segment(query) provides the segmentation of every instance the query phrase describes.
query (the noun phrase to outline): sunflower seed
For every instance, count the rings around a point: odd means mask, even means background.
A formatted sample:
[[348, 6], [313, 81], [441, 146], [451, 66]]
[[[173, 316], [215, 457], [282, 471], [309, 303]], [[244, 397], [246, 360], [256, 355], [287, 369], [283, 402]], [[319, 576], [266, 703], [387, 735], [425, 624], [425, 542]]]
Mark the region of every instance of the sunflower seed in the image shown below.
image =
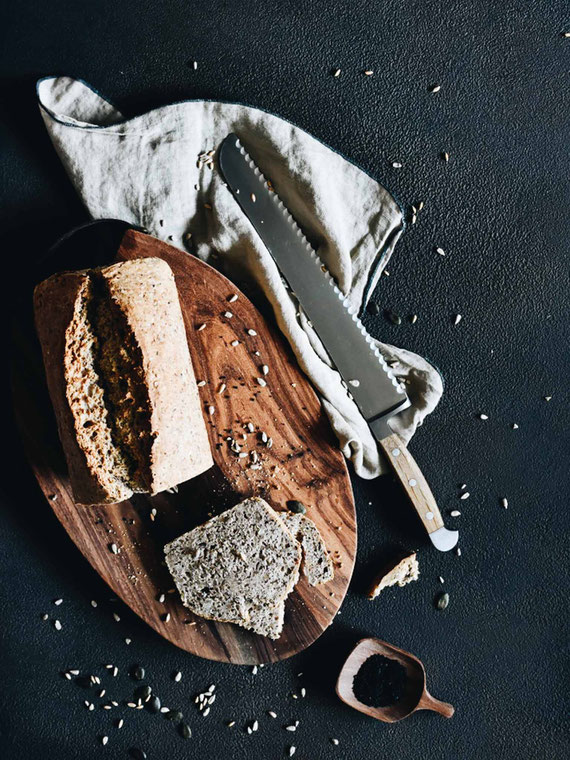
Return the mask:
[[437, 609], [442, 610], [446, 609], [449, 603], [449, 595], [446, 591], [437, 597], [436, 604]]

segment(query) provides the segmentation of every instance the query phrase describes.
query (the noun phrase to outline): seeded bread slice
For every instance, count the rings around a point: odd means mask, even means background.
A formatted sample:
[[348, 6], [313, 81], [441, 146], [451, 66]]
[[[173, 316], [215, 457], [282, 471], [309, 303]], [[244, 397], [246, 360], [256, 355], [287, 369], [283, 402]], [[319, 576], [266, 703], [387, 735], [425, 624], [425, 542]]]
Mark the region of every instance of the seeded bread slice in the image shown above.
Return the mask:
[[417, 559], [416, 552], [401, 559], [395, 563], [393, 562], [382, 571], [375, 579], [370, 588], [368, 596], [371, 600], [375, 598], [381, 593], [382, 589], [390, 586], [397, 585], [401, 587], [419, 578], [419, 565]]
[[267, 636], [278, 636], [282, 626], [281, 606], [297, 581], [301, 557], [300, 547], [280, 518], [263, 499], [251, 498], [176, 539], [165, 547], [166, 563], [180, 594], [183, 604], [201, 617], [226, 622], [232, 622]]
[[302, 514], [292, 513], [278, 513], [294, 537], [301, 542], [304, 557], [303, 562], [303, 571], [311, 585], [315, 586], [332, 580], [334, 576], [333, 564], [320, 533], [314, 522]]

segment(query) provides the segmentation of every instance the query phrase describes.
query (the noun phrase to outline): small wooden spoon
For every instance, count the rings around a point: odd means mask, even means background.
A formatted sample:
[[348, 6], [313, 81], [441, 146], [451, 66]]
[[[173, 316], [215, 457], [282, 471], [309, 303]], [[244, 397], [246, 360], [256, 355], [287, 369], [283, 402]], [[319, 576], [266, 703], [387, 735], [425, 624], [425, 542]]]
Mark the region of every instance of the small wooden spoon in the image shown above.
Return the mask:
[[[417, 710], [432, 710], [450, 719], [456, 710], [452, 705], [436, 699], [430, 695], [426, 688], [426, 674], [422, 662], [412, 654], [376, 638], [368, 638], [360, 640], [345, 662], [337, 680], [336, 691], [340, 699], [348, 705], [370, 716], [385, 722], [396, 722], [407, 717]], [[374, 707], [364, 704], [357, 699], [353, 690], [353, 679], [363, 663], [371, 656], [379, 654], [398, 662], [406, 669], [407, 679], [404, 695], [397, 703], [384, 707]]]

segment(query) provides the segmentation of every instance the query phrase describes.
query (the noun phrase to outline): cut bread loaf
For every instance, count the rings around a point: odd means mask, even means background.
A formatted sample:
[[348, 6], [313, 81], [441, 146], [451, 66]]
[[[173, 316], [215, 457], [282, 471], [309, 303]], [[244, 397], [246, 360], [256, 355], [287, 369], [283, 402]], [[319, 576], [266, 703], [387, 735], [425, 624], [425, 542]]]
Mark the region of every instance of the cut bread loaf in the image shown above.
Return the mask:
[[166, 563], [179, 591], [183, 604], [200, 616], [223, 622], [231, 622], [272, 638], [278, 637], [283, 625], [284, 601], [297, 582], [301, 557], [300, 547], [276, 512], [261, 498], [250, 498], [176, 539], [165, 547]]
[[279, 513], [292, 534], [301, 544], [303, 551], [303, 571], [311, 585], [315, 586], [332, 580], [334, 576], [333, 564], [320, 533], [314, 522], [302, 514], [292, 513]]
[[397, 585], [401, 587], [419, 578], [419, 568], [416, 553], [412, 554], [404, 557], [396, 561], [391, 562], [375, 579], [370, 588], [368, 595], [370, 599], [376, 598], [384, 588], [391, 586]]
[[80, 504], [114, 503], [129, 498], [133, 492], [157, 493], [195, 476], [212, 466], [213, 462], [188, 348], [183, 320], [173, 275], [168, 265], [160, 259], [147, 258], [123, 262], [101, 269], [57, 274], [37, 286], [34, 295], [35, 321], [42, 348], [48, 385], [67, 462], [75, 501]]

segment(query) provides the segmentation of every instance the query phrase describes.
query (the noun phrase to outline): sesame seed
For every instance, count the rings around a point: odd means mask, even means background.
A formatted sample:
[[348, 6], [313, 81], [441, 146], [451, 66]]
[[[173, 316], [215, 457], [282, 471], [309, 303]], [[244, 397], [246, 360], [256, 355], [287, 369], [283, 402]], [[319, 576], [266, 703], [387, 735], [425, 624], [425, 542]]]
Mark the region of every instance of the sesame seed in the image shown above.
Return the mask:
[[47, 621], [49, 617], [50, 616], [46, 613], [43, 613], [41, 617], [41, 618], [43, 621]]
[[120, 718], [117, 724], [117, 728], [120, 729], [123, 727], [124, 723], [124, 719]]
[[372, 71], [374, 70], [367, 69], [369, 70], [365, 70], [364, 73], [367, 76], [372, 76], [374, 72]]
[[53, 624], [55, 629], [58, 631], [62, 630], [62, 623], [57, 619], [56, 619]]
[[229, 299], [227, 299], [229, 303], [232, 303], [238, 300], [238, 294], [232, 294], [232, 295], [227, 298]]
[[239, 340], [233, 340], [230, 345], [235, 347], [235, 346], [239, 345]]
[[458, 557], [461, 556], [461, 551], [460, 547], [457, 547], [456, 550], [456, 554]]
[[250, 194], [251, 201], [255, 203], [256, 201], [256, 195], [253, 193]]
[[444, 578], [441, 576], [440, 575], [438, 579], [441, 584], [444, 584]]
[[110, 551], [114, 554], [118, 554], [119, 552], [119, 550], [117, 544], [113, 543], [109, 546]]
[[176, 682], [180, 682], [182, 678], [182, 673], [179, 671], [178, 671], [174, 674], [173, 679]]
[[132, 640], [128, 637], [124, 639], [126, 645], [130, 645]]
[[201, 331], [205, 329], [207, 325], [206, 323], [203, 323], [198, 326], [197, 331]]
[[350, 385], [357, 388], [358, 387], [360, 386], [360, 381], [357, 379], [352, 379], [348, 381], [349, 385]]
[[117, 613], [113, 613], [113, 617], [116, 622], [120, 622], [120, 617]]
[[334, 70], [333, 75], [336, 79], [337, 78], [339, 77], [341, 73], [341, 69], [339, 68], [338, 68]]
[[248, 422], [246, 426], [248, 431], [251, 433], [252, 433], [256, 430], [253, 424], [254, 423]]
[[508, 507], [508, 501], [506, 497], [503, 497], [501, 500], [502, 507], [503, 506], [506, 510]]
[[256, 719], [253, 723], [252, 727], [252, 731], [254, 732], [258, 730], [259, 725], [257, 720]]
[[225, 383], [222, 383], [219, 387], [217, 391], [218, 394], [222, 394], [226, 389], [226, 387], [227, 387]]
[[296, 731], [297, 727], [296, 725], [290, 725], [285, 727], [285, 730], [292, 732]]
[[210, 711], [210, 707], [207, 707], [202, 713], [205, 718], [209, 713]]
[[262, 365], [261, 369], [263, 374], [263, 375], [267, 376], [269, 372], [269, 368], [268, 365]]
[[305, 687], [302, 687], [301, 690], [301, 697], [304, 698], [306, 697], [306, 691]]
[[289, 747], [289, 757], [291, 757], [295, 754], [296, 748], [296, 747], [292, 745], [292, 746]]
[[441, 156], [445, 163], [449, 161], [449, 153], [445, 151], [443, 152], [442, 152]]
[[53, 601], [54, 605], [58, 606], [62, 604], [63, 600], [62, 598], [59, 598]]
[[257, 332], [253, 329], [248, 329], [247, 332], [248, 335], [253, 336], [257, 336]]
[[171, 615], [168, 611], [163, 617], [163, 622], [167, 623], [169, 622], [171, 618]]
[[513, 428], [511, 429], [518, 429], [519, 427], [520, 426], [516, 423], [512, 423], [511, 427]]
[[450, 512], [450, 516], [453, 517], [457, 517], [461, 515], [461, 512], [458, 510], [453, 510]]
[[273, 711], [268, 711], [268, 715], [274, 719], [277, 718], [277, 714]]
[[397, 169], [403, 168], [402, 167], [402, 163], [397, 161], [393, 161], [391, 164], [392, 168]]
[[231, 721], [226, 725], [231, 728], [232, 727], [235, 725], [235, 721], [233, 720]]
[[193, 70], [197, 70], [198, 66], [198, 62], [195, 60], [194, 59], [192, 66], [193, 66]]
[[484, 420], [488, 420], [488, 415], [482, 413], [479, 415], [479, 419]]
[[261, 377], [257, 377], [256, 379], [258, 384], [263, 387], [267, 387], [267, 383], [265, 379]]
[[460, 499], [463, 500], [469, 498], [470, 494], [470, 493], [466, 491], [460, 495]]
[[104, 747], [108, 742], [108, 736], [102, 736], [101, 738], [101, 742]]
[[335, 738], [331, 738], [331, 741], [333, 745], [338, 746], [339, 742], [339, 740]]
[[544, 400], [548, 402], [552, 399], [552, 396], [544, 396]]
[[454, 322], [455, 325], [459, 324], [462, 318], [462, 316], [461, 314], [457, 314], [455, 317]]
[[[117, 668], [116, 665], [113, 669], [113, 674], [112, 672], [113, 677], [117, 677], [117, 676], [119, 672], [118, 666]], [[127, 642], [130, 643], [130, 639], [128, 639]]]
[[437, 84], [433, 84], [435, 85], [430, 85], [428, 88], [429, 92], [434, 93], [436, 93], [440, 91], [441, 89], [441, 85]]
[[229, 319], [233, 318], [233, 313], [229, 311], [225, 311], [223, 315], [224, 317]]
[[258, 671], [258, 669], [257, 665], [254, 665], [251, 671], [253, 675], [256, 675]]
[[209, 405], [207, 410], [209, 415], [213, 415], [215, 411], [215, 407], [211, 405]]

